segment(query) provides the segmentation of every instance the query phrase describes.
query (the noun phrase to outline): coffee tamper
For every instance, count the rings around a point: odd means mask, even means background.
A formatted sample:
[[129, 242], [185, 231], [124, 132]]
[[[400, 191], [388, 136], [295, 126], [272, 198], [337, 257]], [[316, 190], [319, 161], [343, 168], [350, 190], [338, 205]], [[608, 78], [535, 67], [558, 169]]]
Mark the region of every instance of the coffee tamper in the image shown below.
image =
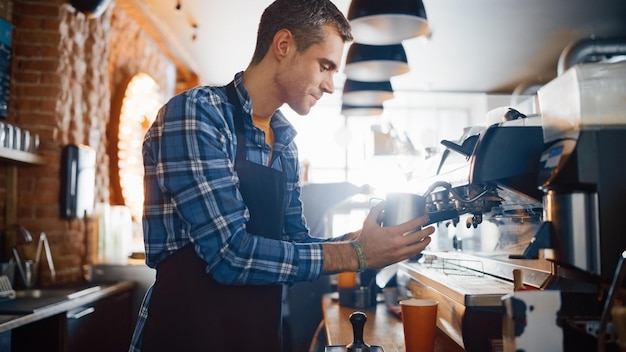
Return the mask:
[[374, 345], [370, 346], [364, 342], [363, 334], [364, 328], [367, 318], [363, 312], [357, 311], [348, 316], [353, 328], [353, 343], [346, 345], [330, 345], [325, 347], [325, 352], [384, 352], [383, 347]]
[[353, 328], [353, 342], [347, 345], [346, 348], [348, 352], [370, 352], [370, 346], [364, 342], [363, 335], [363, 330], [367, 319], [366, 315], [362, 312], [357, 311], [351, 314], [349, 318]]

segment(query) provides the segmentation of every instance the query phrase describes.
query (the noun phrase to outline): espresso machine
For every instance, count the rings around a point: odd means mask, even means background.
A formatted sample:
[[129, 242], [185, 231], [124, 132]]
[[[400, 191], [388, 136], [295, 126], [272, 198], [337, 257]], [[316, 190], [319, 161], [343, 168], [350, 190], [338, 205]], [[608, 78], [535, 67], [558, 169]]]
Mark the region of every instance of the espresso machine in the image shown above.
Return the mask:
[[598, 276], [602, 279], [609, 280], [613, 277], [621, 254], [626, 248], [626, 237], [623, 233], [623, 201], [626, 195], [624, 152], [626, 152], [626, 62], [617, 64], [607, 64], [583, 65], [569, 71], [538, 92], [544, 124], [544, 137], [545, 149], [541, 157], [541, 167], [538, 182], [544, 193], [545, 221], [551, 223], [553, 235], [551, 244], [558, 256], [558, 261]]
[[398, 281], [401, 294], [437, 299], [440, 303], [438, 327], [466, 351], [500, 351], [503, 344], [503, 322], [507, 323], [507, 306], [503, 302], [520, 301], [510, 295], [519, 290], [535, 291], [526, 296], [546, 294], [539, 302], [547, 302], [549, 297], [558, 296], [557, 316], [547, 320], [563, 337], [554, 337], [563, 351], [578, 350], [583, 345], [595, 350], [599, 340], [606, 338], [610, 317], [607, 311], [622, 285], [623, 253], [626, 249], [626, 234], [621, 233], [624, 200], [626, 196], [626, 164], [623, 155], [626, 151], [626, 63], [588, 64], [575, 66], [541, 88], [534, 98], [536, 110], [527, 112], [509, 108], [498, 123], [471, 129], [457, 141], [441, 141], [445, 148], [435, 174], [424, 182], [421, 191], [427, 196], [430, 221], [437, 230], [429, 247], [418, 260], [399, 264]]

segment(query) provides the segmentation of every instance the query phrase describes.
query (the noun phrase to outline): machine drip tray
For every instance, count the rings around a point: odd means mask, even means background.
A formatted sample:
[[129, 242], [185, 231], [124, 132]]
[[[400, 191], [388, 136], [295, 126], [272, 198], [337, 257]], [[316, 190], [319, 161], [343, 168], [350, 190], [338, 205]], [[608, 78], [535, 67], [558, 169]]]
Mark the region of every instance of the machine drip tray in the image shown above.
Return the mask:
[[501, 297], [514, 291], [512, 282], [500, 279], [466, 267], [458, 266], [452, 261], [445, 260], [434, 264], [428, 264], [408, 263], [402, 264], [407, 268], [407, 272], [416, 280], [438, 291], [449, 298], [466, 307], [481, 306], [502, 306]]
[[438, 291], [449, 298], [466, 307], [477, 306], [502, 306], [501, 297], [506, 294], [513, 292], [513, 279], [512, 275], [514, 269], [523, 269], [525, 281], [532, 286], [539, 287], [549, 277], [550, 271], [549, 263], [530, 260], [506, 259], [499, 259], [491, 257], [482, 257], [468, 254], [451, 252], [431, 252], [424, 255], [426, 259], [419, 263], [405, 262], [400, 264], [406, 272], [416, 280]]

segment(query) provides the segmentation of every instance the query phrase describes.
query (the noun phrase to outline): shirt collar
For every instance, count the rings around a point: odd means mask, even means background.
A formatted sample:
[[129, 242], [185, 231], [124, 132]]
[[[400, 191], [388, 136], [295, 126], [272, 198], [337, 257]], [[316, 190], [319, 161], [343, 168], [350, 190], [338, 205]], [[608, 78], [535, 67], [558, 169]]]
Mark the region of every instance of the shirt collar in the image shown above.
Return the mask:
[[[270, 122], [271, 127], [274, 129], [275, 137], [275, 142], [286, 145], [292, 142], [296, 135], [297, 131], [280, 110], [276, 110]], [[244, 120], [244, 126], [247, 128], [252, 128], [252, 105], [251, 100], [243, 81], [243, 71], [236, 73], [234, 80], [234, 85], [240, 100], [242, 104], [245, 115]]]

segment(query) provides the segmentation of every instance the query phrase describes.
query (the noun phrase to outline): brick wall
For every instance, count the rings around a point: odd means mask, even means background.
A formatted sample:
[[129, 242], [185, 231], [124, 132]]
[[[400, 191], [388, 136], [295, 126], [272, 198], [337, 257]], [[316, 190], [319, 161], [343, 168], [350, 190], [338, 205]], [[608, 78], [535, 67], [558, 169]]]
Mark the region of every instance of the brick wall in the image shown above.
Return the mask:
[[[40, 153], [47, 160], [44, 166], [18, 167], [18, 223], [31, 231], [35, 240], [42, 231], [47, 234], [51, 244], [58, 282], [70, 282], [78, 280], [83, 276], [83, 265], [88, 263], [95, 249], [92, 239], [92, 227], [89, 220], [64, 220], [59, 217], [60, 163], [61, 148], [68, 143], [85, 144], [95, 149], [97, 154], [96, 187], [95, 202], [110, 202], [108, 143], [115, 143], [114, 138], [107, 138], [107, 125], [111, 119], [112, 98], [123, 89], [133, 75], [142, 72], [151, 75], [161, 87], [173, 87], [172, 79], [166, 76], [174, 64], [132, 18], [127, 15], [114, 1], [101, 17], [92, 20], [77, 12], [64, 0], [13, 0], [12, 23], [14, 27], [10, 109], [7, 121], [41, 135]], [[0, 164], [0, 201], [2, 205], [1, 224], [5, 222], [5, 166]], [[34, 256], [35, 244], [21, 247], [26, 256]], [[42, 269], [42, 284], [50, 283], [48, 271], [45, 265]]]

